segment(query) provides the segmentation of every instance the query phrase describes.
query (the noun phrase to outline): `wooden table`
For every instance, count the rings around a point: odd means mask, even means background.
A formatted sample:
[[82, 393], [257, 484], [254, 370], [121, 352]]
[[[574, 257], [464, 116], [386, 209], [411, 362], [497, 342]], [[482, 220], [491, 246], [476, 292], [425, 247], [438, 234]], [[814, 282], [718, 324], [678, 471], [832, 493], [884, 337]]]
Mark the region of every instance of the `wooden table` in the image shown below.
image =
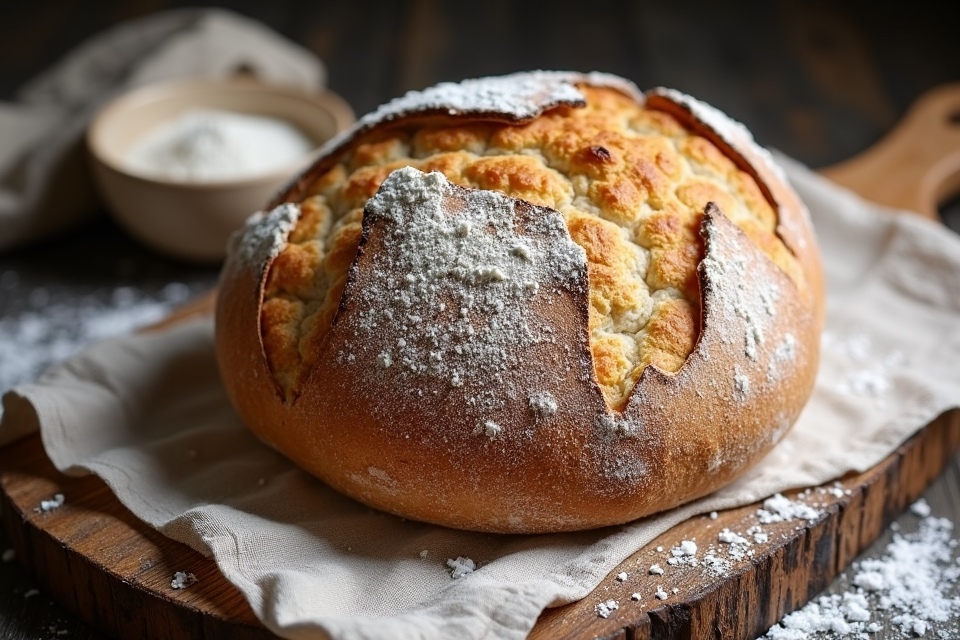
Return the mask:
[[[775, 147], [813, 166], [829, 165], [859, 153], [886, 133], [919, 94], [936, 85], [960, 80], [960, 59], [955, 50], [960, 23], [949, 3], [931, 3], [923, 7], [879, 6], [874, 3], [761, 3], [733, 8], [702, 2], [652, 4], [596, 1], [575, 4], [561, 2], [489, 3], [481, 13], [473, 3], [408, 2], [302, 2], [275, 0], [219, 3], [264, 22], [320, 55], [329, 67], [329, 85], [362, 114], [395, 95], [439, 81], [536, 68], [598, 69], [624, 75], [644, 87], [661, 84], [675, 87], [709, 101], [749, 126], [761, 143]], [[46, 290], [46, 304], [74, 305], [89, 295], [108, 298], [110, 290], [121, 285], [154, 295], [169, 282], [182, 282], [198, 293], [215, 283], [216, 267], [182, 264], [144, 250], [107, 219], [67, 234], [0, 257], [0, 317], [15, 317], [36, 308], [39, 288]], [[84, 39], [119, 20], [182, 4], [162, 1], [97, 3], [38, 0], [0, 5], [0, 99], [12, 100], [15, 89]], [[26, 597], [36, 586], [35, 579], [15, 562], [0, 563], [0, 638], [104, 638], [42, 593]], [[958, 457], [925, 494], [935, 513], [960, 523], [960, 461]], [[960, 231], [960, 199], [940, 209], [947, 222]], [[888, 531], [865, 554], [879, 557], [890, 536]], [[903, 529], [915, 527], [917, 519], [907, 512], [896, 520]], [[829, 589], [843, 590], [850, 577], [845, 573]], [[890, 624], [876, 639], [900, 637]]]

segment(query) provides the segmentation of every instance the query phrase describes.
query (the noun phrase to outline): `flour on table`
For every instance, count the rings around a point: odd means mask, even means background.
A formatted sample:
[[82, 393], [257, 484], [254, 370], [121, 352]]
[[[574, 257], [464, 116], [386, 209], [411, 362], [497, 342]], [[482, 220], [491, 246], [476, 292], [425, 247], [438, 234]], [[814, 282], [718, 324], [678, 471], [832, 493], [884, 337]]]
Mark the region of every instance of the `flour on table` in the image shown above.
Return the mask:
[[953, 556], [958, 543], [953, 537], [953, 524], [948, 520], [927, 515], [921, 520], [918, 531], [902, 535], [896, 532], [881, 558], [870, 558], [854, 563], [850, 589], [842, 593], [822, 595], [799, 610], [786, 616], [763, 637], [768, 640], [817, 640], [821, 638], [860, 640], [884, 629], [884, 624], [872, 618], [879, 614], [905, 637], [924, 637], [935, 622], [941, 624], [939, 638], [960, 638], [960, 599], [954, 595], [960, 573], [960, 566]]
[[619, 608], [618, 602], [614, 600], [607, 600], [607, 601], [598, 603], [595, 607], [595, 611], [600, 618], [608, 618], [613, 612]]
[[798, 501], [793, 501], [778, 493], [764, 501], [763, 508], [756, 511], [761, 524], [766, 524], [788, 520], [799, 519], [814, 521], [818, 519], [822, 514], [809, 505]]
[[928, 517], [931, 513], [931, 509], [929, 505], [925, 499], [921, 498], [915, 502], [911, 505], [910, 510], [913, 514], [919, 517]]
[[186, 588], [198, 582], [197, 578], [194, 573], [178, 571], [174, 573], [171, 583], [171, 588], [177, 590]]
[[[160, 320], [197, 293], [183, 283], [170, 283], [156, 296], [148, 296], [131, 287], [117, 287], [104, 296], [88, 296], [70, 303], [60, 302], [51, 303], [48, 291], [42, 288], [34, 289], [30, 297], [30, 308], [18, 314], [0, 317], [0, 395], [18, 384], [32, 382], [49, 366], [73, 355], [86, 345], [97, 340], [127, 333]], [[10, 281], [15, 272], [7, 271], [3, 277]]]
[[48, 500], [41, 500], [39, 510], [43, 512], [49, 512], [59, 508], [65, 503], [65, 498], [62, 493], [58, 493]]

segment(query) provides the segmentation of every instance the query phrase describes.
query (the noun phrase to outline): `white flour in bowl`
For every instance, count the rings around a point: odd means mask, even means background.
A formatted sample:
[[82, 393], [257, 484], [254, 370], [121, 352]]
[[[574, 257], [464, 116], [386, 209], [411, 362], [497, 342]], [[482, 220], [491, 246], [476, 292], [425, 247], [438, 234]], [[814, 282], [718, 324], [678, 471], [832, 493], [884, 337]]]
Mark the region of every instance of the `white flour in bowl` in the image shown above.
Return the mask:
[[185, 112], [180, 116], [153, 129], [133, 146], [125, 159], [128, 169], [151, 177], [187, 182], [206, 182], [230, 180], [261, 175], [286, 166], [307, 155], [315, 146], [313, 142], [290, 123], [271, 117], [250, 115], [211, 109], [198, 109]]

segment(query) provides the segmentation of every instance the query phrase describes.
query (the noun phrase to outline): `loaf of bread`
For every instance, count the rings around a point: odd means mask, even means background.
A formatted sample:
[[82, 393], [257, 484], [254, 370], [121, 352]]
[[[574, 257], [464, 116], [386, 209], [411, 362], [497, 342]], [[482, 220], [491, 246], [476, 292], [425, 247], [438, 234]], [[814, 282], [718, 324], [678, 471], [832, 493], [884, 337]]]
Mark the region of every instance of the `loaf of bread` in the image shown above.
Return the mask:
[[819, 257], [807, 213], [775, 164], [742, 126], [695, 99], [665, 88], [643, 93], [626, 80], [603, 74], [535, 72], [442, 85], [402, 97], [361, 119], [352, 130], [327, 144], [317, 161], [235, 236], [221, 279], [216, 320], [217, 355], [225, 387], [239, 414], [258, 437], [337, 490], [363, 503], [408, 518], [470, 530], [523, 533], [575, 530], [623, 523], [703, 496], [728, 483], [758, 461], [790, 428], [813, 389], [823, 312]]

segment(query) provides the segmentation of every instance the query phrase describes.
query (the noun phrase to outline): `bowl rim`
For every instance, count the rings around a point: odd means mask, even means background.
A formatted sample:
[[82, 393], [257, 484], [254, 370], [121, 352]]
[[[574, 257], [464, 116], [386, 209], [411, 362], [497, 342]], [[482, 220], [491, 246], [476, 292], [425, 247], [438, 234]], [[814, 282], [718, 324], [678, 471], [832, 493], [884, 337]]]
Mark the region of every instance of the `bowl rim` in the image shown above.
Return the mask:
[[248, 93], [268, 93], [301, 100], [327, 111], [333, 119], [335, 126], [333, 137], [351, 127], [356, 121], [354, 111], [342, 97], [326, 88], [311, 90], [297, 85], [265, 82], [254, 77], [214, 78], [189, 77], [154, 82], [123, 92], [99, 108], [87, 127], [84, 138], [88, 153], [98, 162], [119, 174], [151, 184], [202, 191], [242, 186], [265, 181], [274, 181], [310, 164], [327, 140], [319, 141], [308, 153], [267, 173], [260, 173], [224, 180], [184, 181], [157, 176], [134, 170], [110, 156], [116, 155], [106, 150], [100, 138], [100, 133], [116, 115], [151, 103], [174, 94], [229, 92]]

